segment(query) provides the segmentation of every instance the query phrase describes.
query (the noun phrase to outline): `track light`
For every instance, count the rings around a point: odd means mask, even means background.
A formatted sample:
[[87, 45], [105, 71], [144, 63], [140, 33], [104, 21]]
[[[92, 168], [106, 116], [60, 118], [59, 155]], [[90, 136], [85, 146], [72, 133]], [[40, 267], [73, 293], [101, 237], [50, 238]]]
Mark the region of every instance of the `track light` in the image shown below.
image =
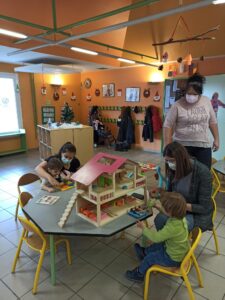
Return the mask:
[[20, 38], [24, 39], [28, 37], [27, 36], [23, 34], [12, 31], [7, 30], [3, 29], [0, 28], [0, 34], [1, 34], [13, 37]]
[[161, 64], [158, 68], [159, 71], [163, 71], [164, 66], [162, 65]]
[[91, 55], [98, 55], [98, 53], [96, 52], [81, 48], [75, 47], [71, 47], [71, 50], [78, 52], [79, 52]]
[[216, 5], [219, 4], [224, 4], [225, 2], [225, 0], [215, 0], [211, 2]]
[[130, 60], [122, 58], [118, 58], [118, 60], [123, 62], [131, 64], [135, 64], [135, 61]]

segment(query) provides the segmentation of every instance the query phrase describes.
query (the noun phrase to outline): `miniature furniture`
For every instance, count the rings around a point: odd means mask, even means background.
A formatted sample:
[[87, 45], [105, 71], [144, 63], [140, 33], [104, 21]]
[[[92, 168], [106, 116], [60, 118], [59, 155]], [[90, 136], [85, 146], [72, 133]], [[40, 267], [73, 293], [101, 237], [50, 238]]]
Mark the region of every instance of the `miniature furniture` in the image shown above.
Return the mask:
[[[18, 184], [17, 182], [17, 187], [19, 195], [20, 197], [21, 191], [21, 187], [27, 185], [28, 185], [35, 182], [39, 180], [41, 183], [41, 179], [36, 174], [30, 173], [29, 173], [22, 175], [19, 179]], [[19, 205], [19, 198], [16, 206], [15, 216], [15, 220], [17, 220]]]
[[[75, 188], [84, 192], [76, 201], [76, 210], [78, 215], [96, 226], [102, 226], [112, 221], [122, 215], [127, 213], [127, 211], [146, 202], [147, 198], [146, 183], [146, 177], [141, 172], [140, 166], [136, 163], [123, 157], [104, 153], [98, 153], [94, 157], [75, 173], [73, 174], [72, 178], [75, 182]], [[128, 195], [127, 194], [135, 191], [141, 188], [144, 188], [144, 201]]]
[[[45, 253], [49, 248], [49, 245], [47, 237], [40, 230], [40, 229], [29, 220], [23, 217], [19, 216], [18, 217], [18, 218], [23, 227], [23, 231], [19, 243], [15, 258], [12, 267], [12, 273], [16, 272], [15, 271], [16, 266], [20, 253], [23, 242], [27, 242], [25, 243], [32, 249], [40, 253], [40, 257], [38, 263], [35, 275], [32, 293], [36, 295], [39, 277], [39, 276]], [[63, 241], [66, 245], [68, 265], [72, 263], [70, 247], [69, 240], [65, 238], [59, 237], [59, 238], [55, 240], [54, 246], [56, 246]]]
[[[108, 237], [120, 232], [136, 224], [137, 220], [127, 214], [122, 215], [117, 218], [113, 218], [112, 222], [110, 222], [105, 225], [101, 227], [96, 226], [77, 215], [75, 209], [72, 210], [70, 215], [67, 221], [65, 226], [61, 228], [58, 225], [59, 220], [75, 190], [73, 189], [69, 189], [65, 191], [60, 191], [55, 193], [51, 193], [51, 195], [56, 195], [61, 197], [54, 205], [45, 205], [37, 203], [38, 200], [46, 194], [46, 192], [42, 190], [28, 202], [26, 206], [22, 210], [30, 220], [36, 224], [42, 233], [49, 236], [50, 246], [51, 281], [54, 286], [56, 280], [55, 257], [55, 251], [54, 240], [58, 235], [63, 236], [63, 235], [67, 236], [76, 235], [81, 236], [85, 236]], [[139, 220], [144, 220], [153, 215], [150, 210], [147, 215]]]
[[148, 269], [145, 276], [144, 291], [144, 300], [150, 299], [148, 297], [148, 295], [150, 276], [152, 272], [159, 272], [164, 274], [183, 278], [184, 281], [188, 290], [188, 292], [190, 300], [194, 300], [195, 299], [188, 276], [187, 276], [192, 266], [192, 264], [194, 264], [197, 274], [199, 285], [201, 287], [203, 287], [202, 275], [201, 275], [199, 267], [197, 261], [195, 257], [194, 252], [198, 245], [202, 234], [200, 228], [195, 228], [192, 232], [191, 237], [192, 235], [192, 245], [190, 249], [184, 258], [179, 268], [168, 267], [164, 267], [159, 265], [154, 265]]
[[80, 161], [81, 165], [84, 165], [93, 155], [93, 128], [89, 126], [83, 125], [71, 126], [68, 128], [49, 128], [48, 125], [38, 125], [37, 128], [38, 132], [39, 144], [40, 159], [44, 159], [59, 152], [59, 148], [60, 149], [64, 143], [69, 142], [73, 143], [76, 147], [76, 155]]

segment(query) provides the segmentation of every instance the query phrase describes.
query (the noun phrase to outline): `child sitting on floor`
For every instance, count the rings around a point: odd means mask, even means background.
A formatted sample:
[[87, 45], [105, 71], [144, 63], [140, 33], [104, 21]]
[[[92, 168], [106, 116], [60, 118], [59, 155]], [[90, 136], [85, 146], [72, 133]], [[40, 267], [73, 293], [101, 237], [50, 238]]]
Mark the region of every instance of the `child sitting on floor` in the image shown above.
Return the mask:
[[[185, 218], [186, 212], [186, 202], [181, 194], [174, 192], [164, 192], [161, 197], [161, 203], [162, 207], [160, 208], [158, 203], [154, 203], [153, 205], [165, 213], [169, 218], [165, 225], [161, 230], [157, 231], [147, 228], [144, 223], [139, 221], [137, 225], [138, 227], [143, 229], [142, 235], [154, 243], [146, 248], [142, 247], [138, 244], [134, 245], [137, 257], [141, 260], [140, 265], [131, 271], [127, 271], [126, 274], [127, 279], [138, 282], [143, 282], [146, 271], [153, 265], [155, 264], [167, 267], [179, 267], [182, 261], [189, 249], [188, 232], [187, 223]], [[151, 207], [152, 203], [149, 203]]]
[[[57, 158], [53, 157], [49, 159], [46, 166], [45, 167], [45, 171], [49, 174], [59, 182], [59, 186], [63, 184], [63, 182], [61, 182], [61, 179], [60, 174], [63, 168], [63, 163]], [[57, 187], [53, 187], [49, 181], [47, 179], [43, 178], [42, 181], [42, 189], [47, 191], [50, 192], [54, 192]]]

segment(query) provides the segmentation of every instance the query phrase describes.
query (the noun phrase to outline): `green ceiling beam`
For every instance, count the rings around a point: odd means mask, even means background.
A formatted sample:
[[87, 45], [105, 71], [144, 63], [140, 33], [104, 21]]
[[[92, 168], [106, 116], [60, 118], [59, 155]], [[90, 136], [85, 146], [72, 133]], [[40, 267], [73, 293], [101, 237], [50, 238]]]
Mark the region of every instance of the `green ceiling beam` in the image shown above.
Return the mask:
[[107, 44], [96, 41], [90, 39], [84, 38], [80, 39], [86, 42], [94, 44], [108, 48], [121, 51], [127, 53], [136, 55], [141, 57], [145, 57], [153, 59], [159, 59], [156, 57], [150, 56], [137, 52], [121, 48]]
[[47, 31], [52, 30], [52, 28], [48, 27], [33, 23], [26, 21], [11, 17], [2, 15], [0, 15], [0, 19], [15, 23], [20, 24], [34, 28], [35, 28]]

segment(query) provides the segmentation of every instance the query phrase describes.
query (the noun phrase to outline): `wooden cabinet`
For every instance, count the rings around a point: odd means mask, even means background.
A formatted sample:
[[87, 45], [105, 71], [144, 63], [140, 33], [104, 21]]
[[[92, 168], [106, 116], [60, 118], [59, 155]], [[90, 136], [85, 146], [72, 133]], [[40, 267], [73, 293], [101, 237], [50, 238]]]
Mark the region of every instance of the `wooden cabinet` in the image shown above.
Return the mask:
[[91, 159], [93, 155], [93, 128], [89, 126], [84, 125], [80, 126], [76, 126], [68, 128], [50, 128], [46, 125], [38, 125], [37, 127], [38, 131], [39, 145], [40, 158], [43, 159], [47, 158], [48, 156], [56, 154], [64, 143], [69, 142], [73, 143], [76, 147], [77, 151], [76, 157], [80, 160], [81, 165], [84, 165], [87, 161]]

